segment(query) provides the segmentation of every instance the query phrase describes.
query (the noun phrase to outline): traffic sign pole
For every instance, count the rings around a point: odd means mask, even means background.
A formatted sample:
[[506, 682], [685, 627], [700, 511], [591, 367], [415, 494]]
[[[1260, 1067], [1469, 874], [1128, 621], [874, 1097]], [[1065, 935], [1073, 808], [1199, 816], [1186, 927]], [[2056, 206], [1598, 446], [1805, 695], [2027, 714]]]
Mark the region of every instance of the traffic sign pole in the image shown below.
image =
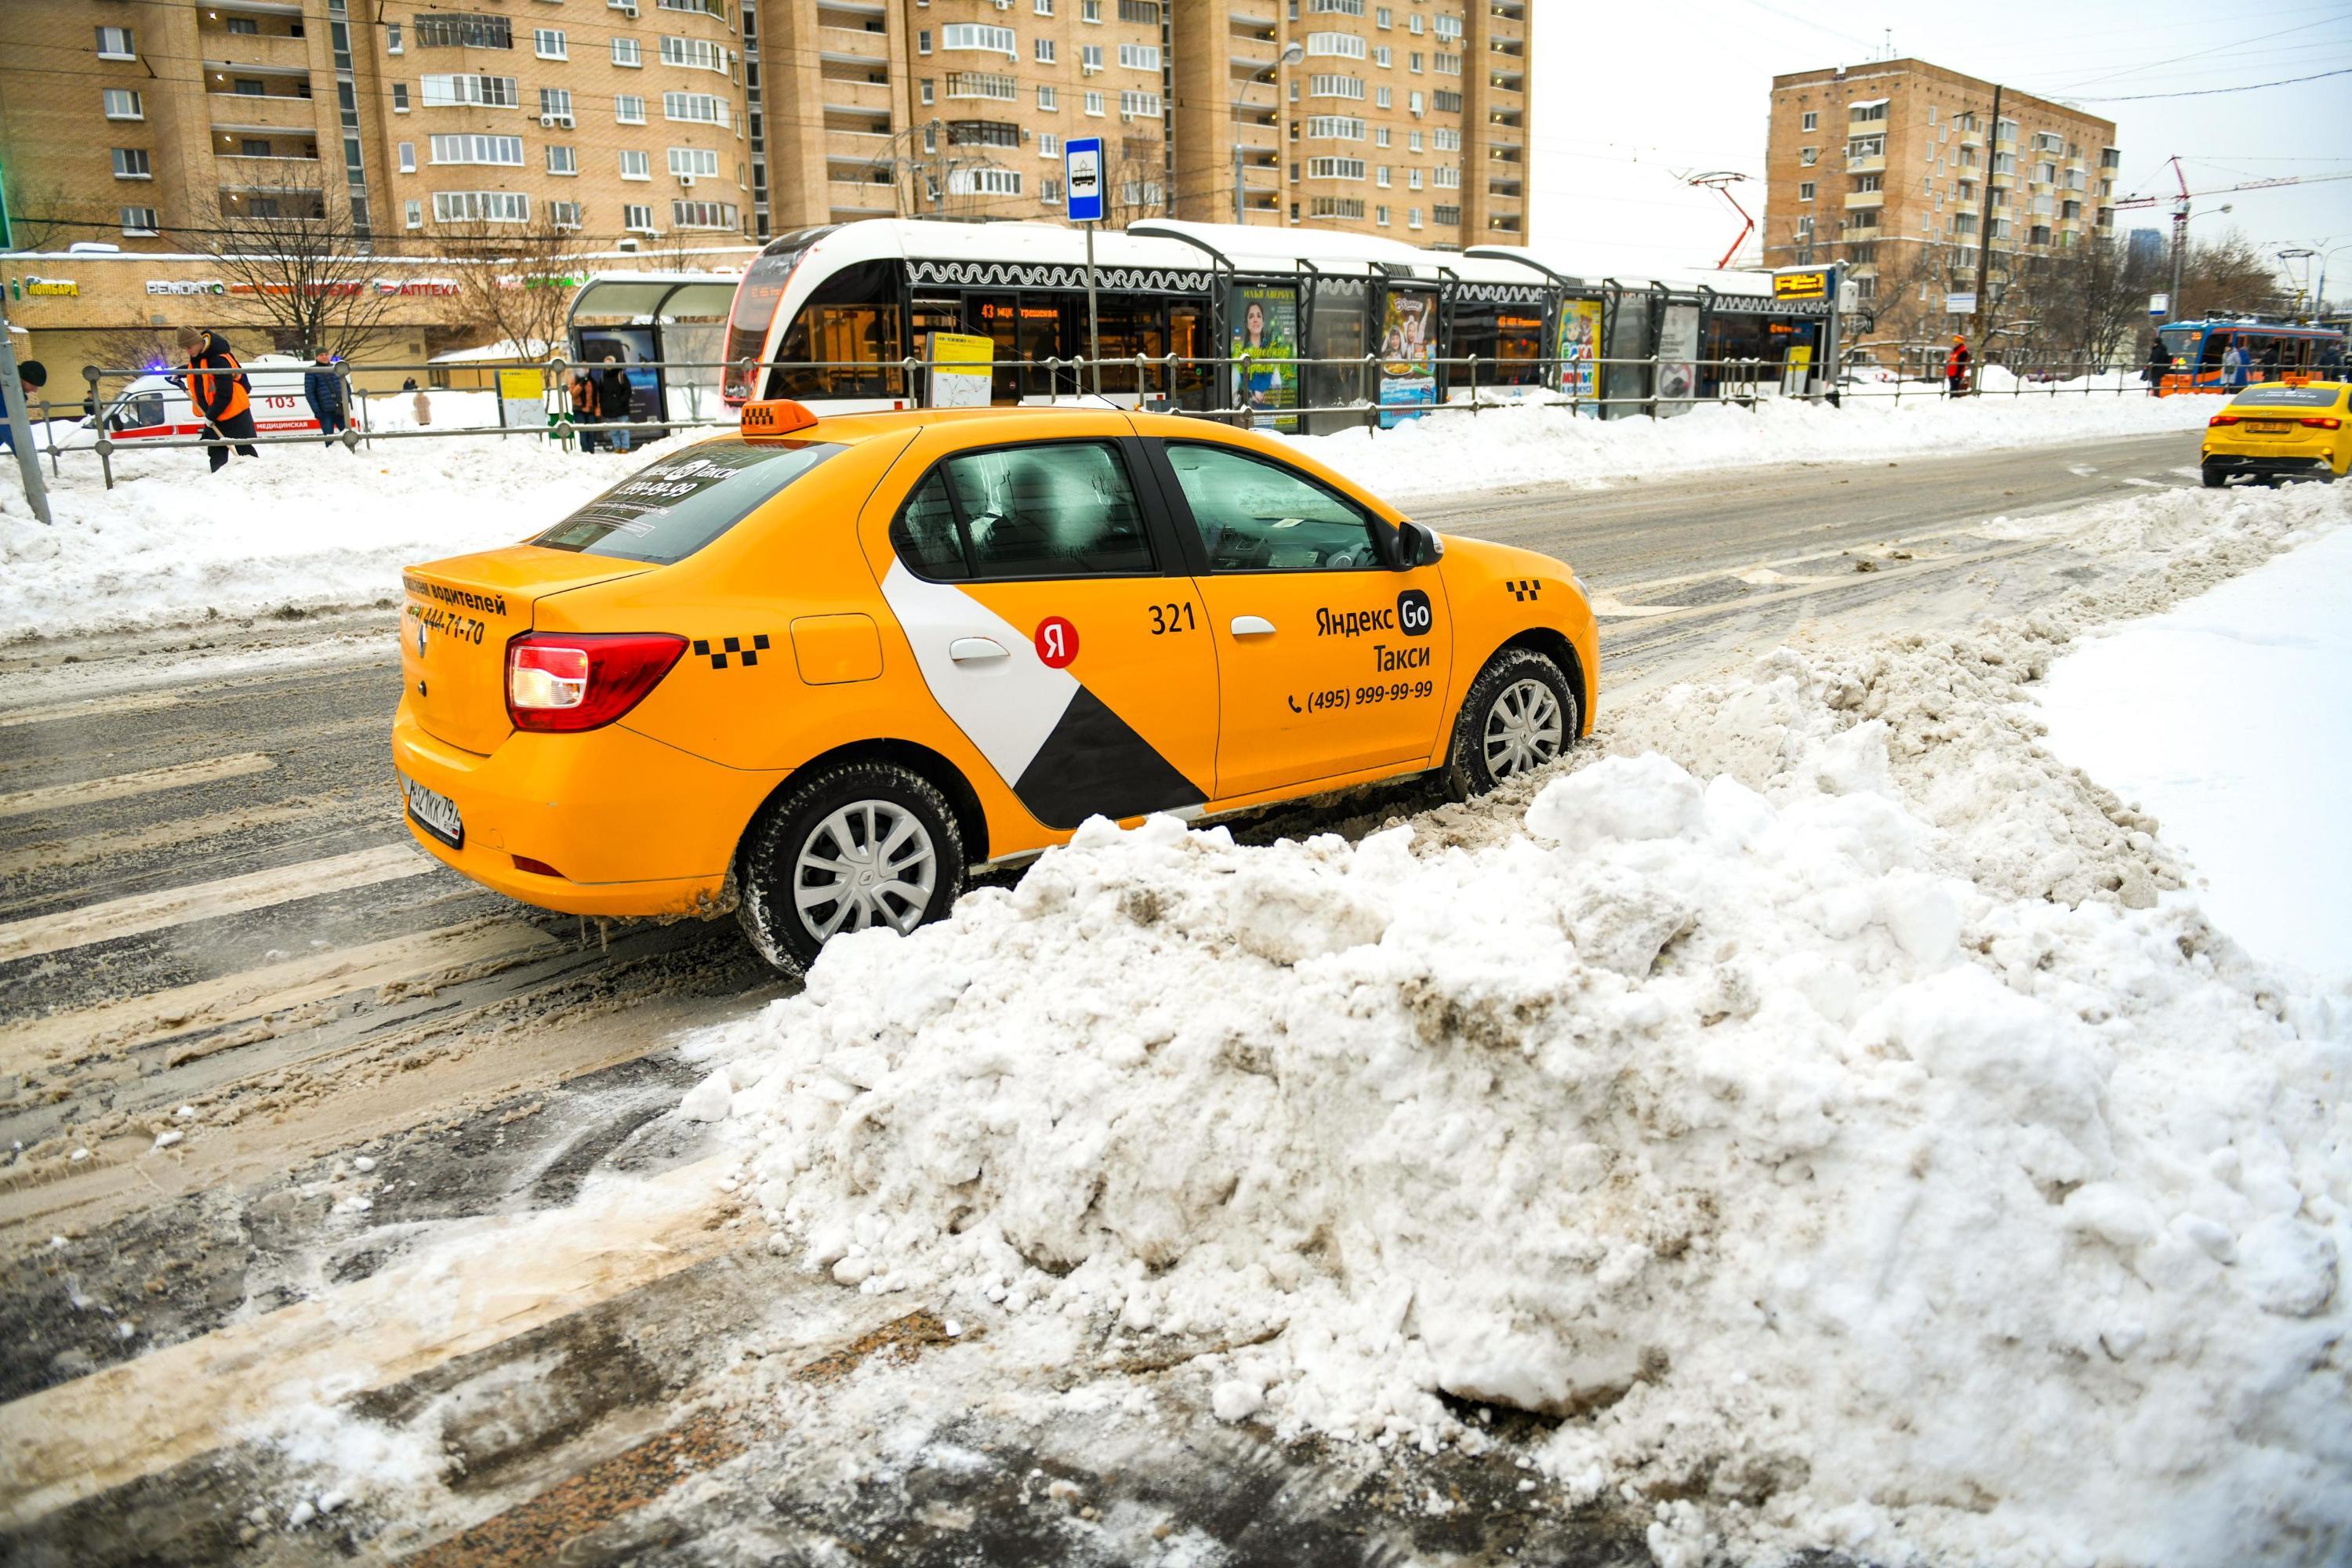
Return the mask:
[[1094, 393], [1101, 395], [1099, 333], [1095, 253], [1095, 229], [1102, 218], [1104, 206], [1102, 138], [1087, 137], [1064, 142], [1066, 212], [1070, 220], [1085, 226], [1087, 278], [1089, 331], [1089, 358]]
[[35, 516], [45, 525], [53, 521], [38, 460], [38, 455], [19, 377], [18, 365], [5, 314], [5, 288], [0, 288], [0, 406], [4, 406], [26, 499]]

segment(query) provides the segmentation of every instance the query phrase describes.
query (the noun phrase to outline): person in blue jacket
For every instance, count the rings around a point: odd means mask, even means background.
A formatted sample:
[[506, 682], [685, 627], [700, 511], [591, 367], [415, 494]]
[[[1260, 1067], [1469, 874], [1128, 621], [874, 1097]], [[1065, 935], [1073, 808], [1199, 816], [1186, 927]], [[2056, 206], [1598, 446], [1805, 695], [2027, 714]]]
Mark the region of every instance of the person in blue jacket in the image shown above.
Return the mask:
[[314, 366], [305, 372], [303, 384], [304, 396], [328, 442], [331, 444], [336, 434], [348, 427], [345, 383], [336, 370], [333, 356], [328, 350], [320, 349], [316, 354]]

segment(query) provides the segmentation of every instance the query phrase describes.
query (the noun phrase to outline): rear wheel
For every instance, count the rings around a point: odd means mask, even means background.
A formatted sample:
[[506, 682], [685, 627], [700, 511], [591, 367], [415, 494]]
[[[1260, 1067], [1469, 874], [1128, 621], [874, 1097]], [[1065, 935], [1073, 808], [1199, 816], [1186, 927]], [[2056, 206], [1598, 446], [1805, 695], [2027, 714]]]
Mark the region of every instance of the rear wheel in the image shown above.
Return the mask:
[[951, 808], [940, 792], [921, 775], [897, 764], [869, 762], [834, 766], [798, 785], [763, 812], [747, 838], [740, 868], [739, 921], [763, 960], [785, 973], [803, 973], [827, 941], [847, 932], [886, 925], [903, 933], [945, 914], [963, 888], [965, 853]]
[[1565, 673], [1552, 658], [1528, 648], [1507, 648], [1490, 659], [1475, 681], [1457, 719], [1447, 772], [1448, 791], [1458, 800], [1486, 794], [1506, 780], [1549, 764], [1574, 744], [1581, 731], [1580, 699]]
[[2202, 483], [2205, 488], [2223, 488], [2227, 485], [2228, 475], [2227, 471], [2208, 463], [2201, 468]]

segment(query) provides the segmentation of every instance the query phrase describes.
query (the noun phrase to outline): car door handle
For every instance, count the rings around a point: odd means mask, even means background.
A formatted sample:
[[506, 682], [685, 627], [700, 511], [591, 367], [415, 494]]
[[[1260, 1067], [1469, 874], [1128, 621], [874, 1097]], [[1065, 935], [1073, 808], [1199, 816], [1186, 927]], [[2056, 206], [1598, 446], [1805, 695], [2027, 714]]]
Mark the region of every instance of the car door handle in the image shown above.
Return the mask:
[[1253, 615], [1236, 616], [1231, 621], [1230, 629], [1233, 636], [1239, 637], [1272, 635], [1276, 629], [1271, 621], [1264, 617]]
[[951, 660], [960, 663], [986, 661], [1010, 658], [1008, 650], [995, 640], [986, 637], [968, 637], [954, 639], [950, 645], [949, 653]]

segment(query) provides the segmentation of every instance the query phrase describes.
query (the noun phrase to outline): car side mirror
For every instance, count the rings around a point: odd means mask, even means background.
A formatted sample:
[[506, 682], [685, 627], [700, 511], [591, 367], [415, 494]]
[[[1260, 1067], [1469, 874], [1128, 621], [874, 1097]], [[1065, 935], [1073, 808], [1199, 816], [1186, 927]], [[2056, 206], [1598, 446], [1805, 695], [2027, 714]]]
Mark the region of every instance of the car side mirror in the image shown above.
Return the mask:
[[1437, 563], [1443, 556], [1443, 542], [1436, 531], [1426, 525], [1410, 521], [1400, 522], [1398, 529], [1396, 570], [1404, 571]]

